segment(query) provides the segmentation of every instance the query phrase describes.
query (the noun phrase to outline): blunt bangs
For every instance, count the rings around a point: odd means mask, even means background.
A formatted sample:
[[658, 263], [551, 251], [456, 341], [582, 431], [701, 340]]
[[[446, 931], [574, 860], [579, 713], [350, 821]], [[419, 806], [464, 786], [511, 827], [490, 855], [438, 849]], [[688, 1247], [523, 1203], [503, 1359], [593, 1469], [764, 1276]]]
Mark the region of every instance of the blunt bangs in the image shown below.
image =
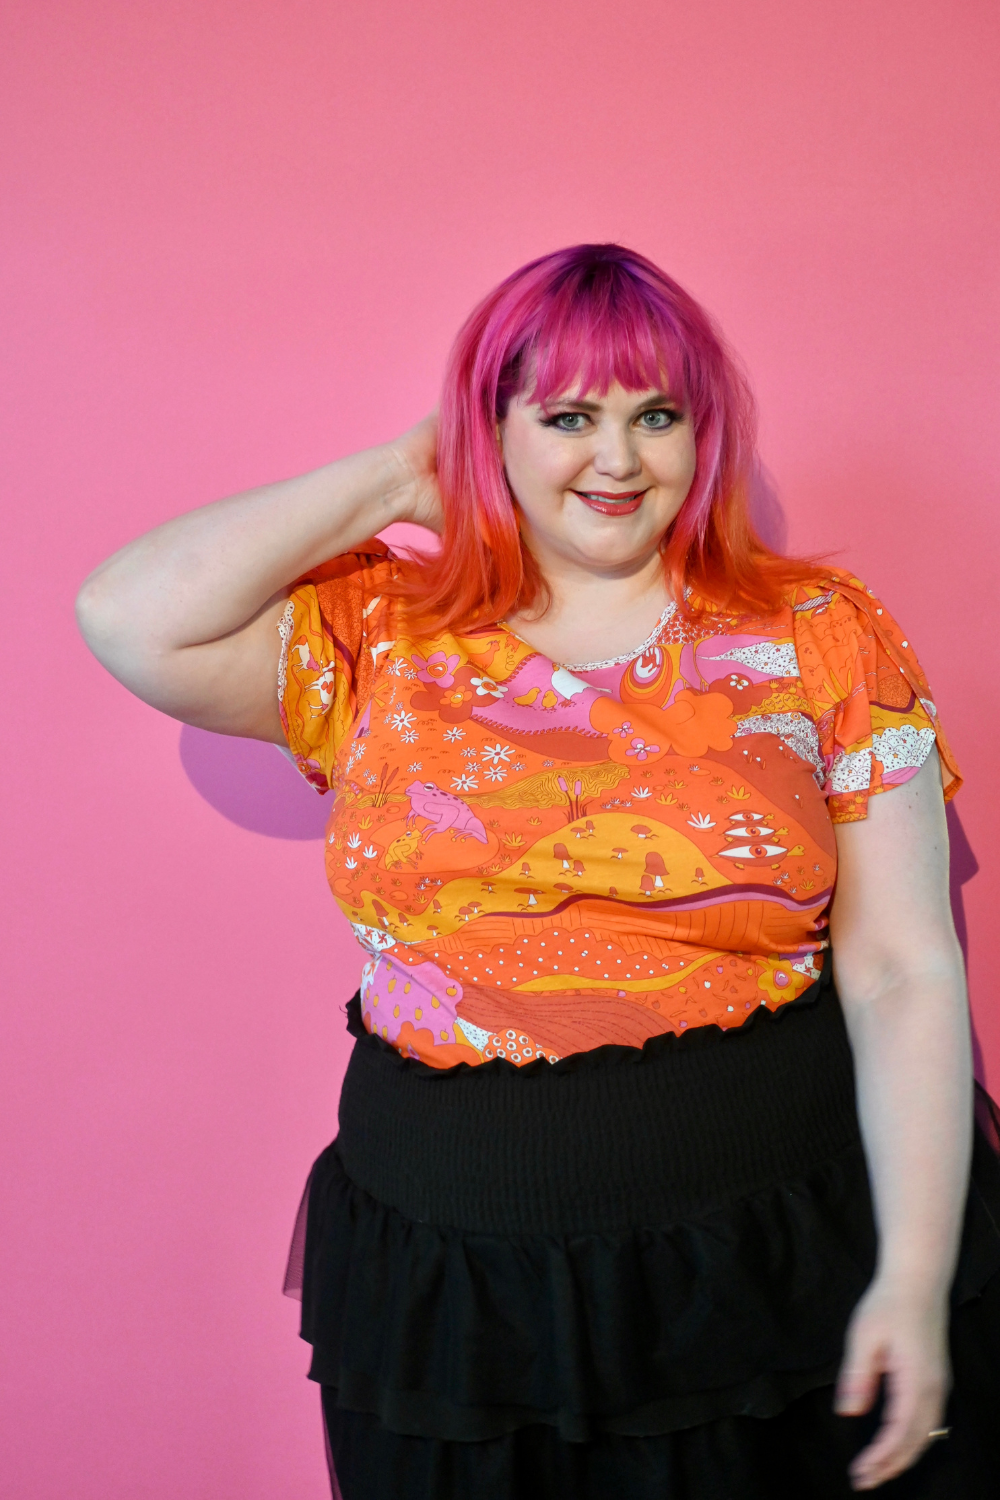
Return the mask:
[[505, 360], [497, 386], [497, 417], [502, 420], [511, 397], [529, 395], [543, 405], [567, 394], [604, 396], [614, 383], [629, 391], [662, 388], [676, 401], [688, 403], [688, 351], [681, 332], [651, 288], [627, 274], [621, 264], [609, 259], [588, 267], [573, 267], [535, 310], [514, 353]]

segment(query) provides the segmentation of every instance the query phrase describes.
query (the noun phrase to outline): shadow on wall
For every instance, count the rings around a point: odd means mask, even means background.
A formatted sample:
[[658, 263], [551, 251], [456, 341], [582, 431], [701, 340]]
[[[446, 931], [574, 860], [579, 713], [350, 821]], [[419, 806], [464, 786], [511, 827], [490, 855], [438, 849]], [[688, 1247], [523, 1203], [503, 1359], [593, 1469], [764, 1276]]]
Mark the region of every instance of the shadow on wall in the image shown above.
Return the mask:
[[751, 477], [748, 495], [750, 516], [754, 527], [765, 546], [780, 554], [786, 550], [788, 535], [788, 525], [774, 480], [767, 470], [758, 463]]
[[276, 745], [218, 734], [184, 725], [180, 738], [180, 759], [188, 779], [201, 797], [230, 822], [263, 836], [289, 840], [322, 839], [331, 804], [330, 798], [319, 794], [308, 785], [285, 754]]

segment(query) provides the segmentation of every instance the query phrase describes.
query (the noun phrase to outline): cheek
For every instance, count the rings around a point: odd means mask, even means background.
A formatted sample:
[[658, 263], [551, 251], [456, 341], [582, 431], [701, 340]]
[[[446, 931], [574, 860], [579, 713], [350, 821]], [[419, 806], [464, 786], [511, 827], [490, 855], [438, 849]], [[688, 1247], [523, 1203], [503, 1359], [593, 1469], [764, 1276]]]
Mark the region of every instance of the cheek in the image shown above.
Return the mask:
[[661, 450], [651, 457], [650, 467], [657, 479], [666, 487], [685, 490], [690, 487], [696, 471], [697, 457], [694, 439], [690, 439], [672, 446], [667, 451]]
[[511, 488], [516, 498], [524, 505], [530, 505], [533, 501], [542, 502], [563, 491], [579, 469], [579, 462], [575, 456], [544, 440], [547, 434], [541, 436], [517, 432], [505, 441], [505, 467]]

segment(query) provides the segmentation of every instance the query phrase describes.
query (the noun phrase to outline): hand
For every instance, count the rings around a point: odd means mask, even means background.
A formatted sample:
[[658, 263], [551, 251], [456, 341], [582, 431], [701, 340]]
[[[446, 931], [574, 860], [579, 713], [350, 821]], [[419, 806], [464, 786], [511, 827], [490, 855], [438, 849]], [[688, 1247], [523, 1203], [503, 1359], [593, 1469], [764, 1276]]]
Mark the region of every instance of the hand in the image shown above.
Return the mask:
[[420, 525], [440, 534], [444, 528], [444, 515], [437, 475], [437, 447], [438, 415], [436, 410], [387, 446], [386, 450], [401, 468], [401, 478], [398, 520]]
[[951, 1380], [947, 1346], [948, 1309], [946, 1299], [891, 1286], [876, 1279], [858, 1304], [848, 1327], [845, 1351], [835, 1394], [835, 1411], [842, 1415], [860, 1415], [870, 1410], [877, 1399], [881, 1377], [885, 1378], [884, 1420], [871, 1443], [853, 1460], [848, 1473], [855, 1490], [871, 1490], [908, 1469], [930, 1444], [929, 1432], [943, 1425], [945, 1405]]

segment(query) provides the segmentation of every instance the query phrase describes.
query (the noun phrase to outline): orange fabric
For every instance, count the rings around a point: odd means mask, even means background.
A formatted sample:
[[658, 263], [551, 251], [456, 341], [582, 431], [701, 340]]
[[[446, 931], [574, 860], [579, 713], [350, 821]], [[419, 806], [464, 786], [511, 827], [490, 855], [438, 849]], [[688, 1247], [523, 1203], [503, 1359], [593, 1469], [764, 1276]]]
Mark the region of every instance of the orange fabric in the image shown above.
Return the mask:
[[440, 1067], [504, 1056], [517, 1063], [709, 1024], [738, 1025], [756, 1005], [778, 1006], [802, 992], [820, 971], [836, 865], [834, 823], [866, 817], [868, 798], [910, 779], [937, 741], [948, 798], [961, 782], [919, 664], [902, 630], [859, 579], [833, 572], [825, 586], [801, 586], [774, 617], [666, 615], [652, 639], [627, 660], [570, 667], [551, 662], [502, 626], [430, 637], [409, 632], [404, 607], [384, 590], [401, 563], [375, 541], [361, 552], [336, 559], [295, 587], [282, 621], [281, 711], [290, 746], [303, 773], [318, 789], [334, 791], [326, 850], [329, 884], [369, 956], [361, 983], [364, 1021], [406, 1053]]

